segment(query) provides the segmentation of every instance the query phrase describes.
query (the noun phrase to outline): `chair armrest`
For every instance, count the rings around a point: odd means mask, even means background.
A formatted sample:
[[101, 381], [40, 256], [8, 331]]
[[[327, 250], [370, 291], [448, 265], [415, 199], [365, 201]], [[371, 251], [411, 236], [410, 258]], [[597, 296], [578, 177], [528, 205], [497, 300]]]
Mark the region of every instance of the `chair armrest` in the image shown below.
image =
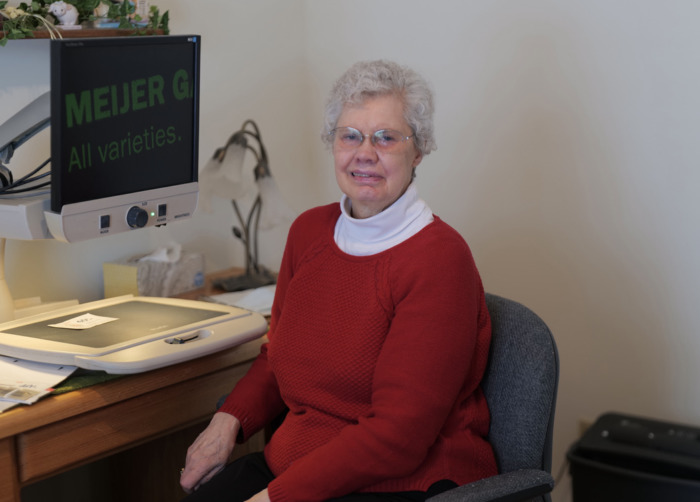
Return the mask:
[[501, 474], [480, 480], [449, 490], [429, 499], [428, 502], [524, 502], [552, 491], [554, 486], [554, 480], [550, 474], [544, 471], [532, 469], [524, 469]]

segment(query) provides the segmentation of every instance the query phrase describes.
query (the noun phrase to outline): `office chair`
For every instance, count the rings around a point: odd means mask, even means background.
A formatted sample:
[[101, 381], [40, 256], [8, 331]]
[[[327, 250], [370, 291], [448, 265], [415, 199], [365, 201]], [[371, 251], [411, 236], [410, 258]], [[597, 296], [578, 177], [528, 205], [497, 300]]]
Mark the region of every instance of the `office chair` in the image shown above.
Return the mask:
[[559, 372], [558, 352], [551, 332], [542, 320], [530, 310], [517, 302], [487, 293], [486, 300], [492, 322], [492, 339], [489, 360], [482, 385], [491, 413], [491, 423], [488, 438], [493, 448], [500, 474], [449, 490], [429, 499], [430, 502], [550, 502], [549, 492], [553, 489], [554, 481], [551, 475], [552, 431]]

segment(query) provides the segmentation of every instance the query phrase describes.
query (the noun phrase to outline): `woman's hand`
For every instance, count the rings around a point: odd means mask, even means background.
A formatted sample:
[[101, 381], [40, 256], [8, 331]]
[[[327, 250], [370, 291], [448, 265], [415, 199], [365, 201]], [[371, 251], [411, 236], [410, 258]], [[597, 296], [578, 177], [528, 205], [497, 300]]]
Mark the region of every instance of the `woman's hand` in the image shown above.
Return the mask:
[[209, 425], [198, 437], [188, 449], [186, 460], [186, 466], [181, 474], [180, 483], [186, 493], [190, 493], [199, 488], [200, 485], [209, 481], [224, 468], [233, 450], [240, 425], [240, 421], [228, 413], [216, 412]]
[[270, 502], [270, 499], [268, 495], [268, 491], [269, 490], [265, 489], [246, 501], [247, 502]]

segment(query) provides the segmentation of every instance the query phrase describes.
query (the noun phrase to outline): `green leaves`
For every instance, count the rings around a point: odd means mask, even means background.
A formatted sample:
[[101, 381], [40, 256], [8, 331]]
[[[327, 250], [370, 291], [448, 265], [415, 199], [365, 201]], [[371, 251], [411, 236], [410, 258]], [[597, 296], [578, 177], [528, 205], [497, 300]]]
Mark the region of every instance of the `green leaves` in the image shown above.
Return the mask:
[[[55, 0], [33, 0], [29, 2], [22, 2], [16, 7], [8, 6], [8, 0], [0, 0], [0, 47], [5, 46], [9, 39], [22, 39], [34, 36], [34, 31], [43, 28], [55, 32], [52, 25], [53, 17], [48, 11], [50, 4]], [[135, 14], [135, 4], [131, 1], [126, 0], [120, 3], [104, 2], [110, 4], [107, 17], [119, 23], [118, 28], [135, 30], [135, 34], [140, 35], [150, 34], [152, 30], [162, 30], [163, 34], [169, 34], [169, 11], [164, 12], [161, 16], [159, 9], [153, 4], [150, 8], [147, 23], [141, 23], [141, 17]], [[77, 8], [79, 15], [79, 22], [93, 21], [95, 18], [94, 11], [100, 4], [102, 0], [63, 0]]]
[[43, 26], [48, 10], [48, 6], [46, 0], [35, 0], [29, 3], [23, 2], [16, 7], [8, 6], [6, 1], [0, 1], [0, 19], [2, 22], [2, 27], [0, 33], [3, 37], [0, 41], [0, 46], [6, 45], [8, 39], [22, 39], [30, 37], [35, 37], [33, 33], [38, 27]]
[[165, 35], [169, 34], [169, 11], [166, 11], [161, 17], [159, 10], [156, 6], [150, 6], [150, 11], [149, 16], [150, 26], [154, 29], [158, 29], [162, 30]]

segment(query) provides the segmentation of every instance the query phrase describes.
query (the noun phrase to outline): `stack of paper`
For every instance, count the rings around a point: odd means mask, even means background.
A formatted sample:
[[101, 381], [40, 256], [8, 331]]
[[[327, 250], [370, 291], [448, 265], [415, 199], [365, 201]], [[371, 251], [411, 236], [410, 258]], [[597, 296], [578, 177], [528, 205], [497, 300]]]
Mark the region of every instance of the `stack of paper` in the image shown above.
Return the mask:
[[257, 312], [263, 315], [270, 315], [276, 287], [276, 285], [272, 285], [241, 291], [218, 294], [203, 298], [205, 300], [226, 305], [238, 307]]
[[53, 390], [53, 388], [76, 370], [76, 366], [59, 365], [34, 362], [4, 356], [0, 356], [0, 413], [19, 404], [32, 404]]

